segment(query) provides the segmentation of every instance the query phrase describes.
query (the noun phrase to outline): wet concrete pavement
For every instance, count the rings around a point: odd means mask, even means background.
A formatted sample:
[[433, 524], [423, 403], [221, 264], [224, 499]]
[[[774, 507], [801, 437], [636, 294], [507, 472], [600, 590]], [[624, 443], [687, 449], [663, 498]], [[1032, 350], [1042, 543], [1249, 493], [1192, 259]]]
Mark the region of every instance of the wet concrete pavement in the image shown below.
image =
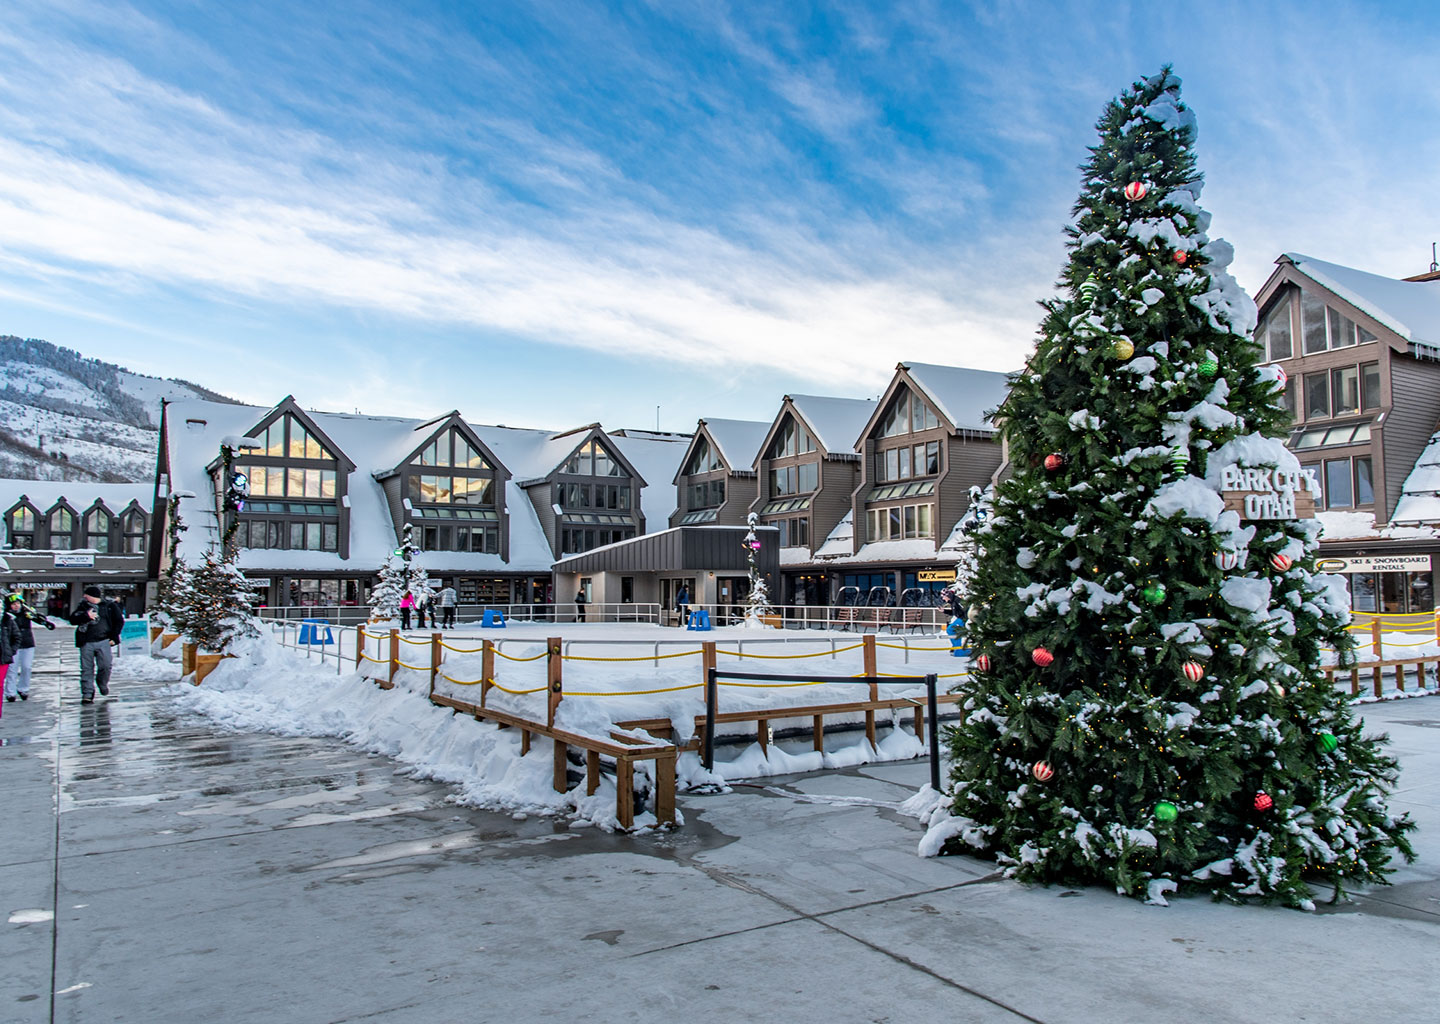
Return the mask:
[[0, 938], [0, 1021], [537, 1021], [564, 1014], [605, 1022], [704, 1018], [721, 1021], [1101, 1021], [1434, 1020], [1436, 986], [1428, 964], [1440, 927], [1440, 697], [1367, 708], [1367, 719], [1392, 733], [1407, 770], [1395, 804], [1422, 819], [1421, 862], [1398, 873], [1395, 885], [1316, 915], [1188, 900], [1158, 910], [1096, 890], [1029, 890], [995, 879], [988, 864], [963, 858], [917, 859], [918, 825], [893, 810], [927, 775], [921, 762], [777, 779], [716, 796], [682, 795], [687, 826], [669, 835], [626, 837], [449, 805], [449, 788], [397, 775], [394, 763], [331, 740], [219, 733], [119, 667], [111, 699], [80, 707], [72, 650], [56, 636], [41, 648], [32, 701], [6, 705], [0, 730], [5, 826], [0, 837], [4, 923]]

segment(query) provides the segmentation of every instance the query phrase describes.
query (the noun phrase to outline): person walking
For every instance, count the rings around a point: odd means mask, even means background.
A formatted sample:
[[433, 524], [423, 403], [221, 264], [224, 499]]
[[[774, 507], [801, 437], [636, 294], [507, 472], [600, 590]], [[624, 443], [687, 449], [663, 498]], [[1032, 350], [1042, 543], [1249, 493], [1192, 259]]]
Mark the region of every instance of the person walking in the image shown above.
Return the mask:
[[48, 630], [54, 631], [55, 627], [46, 616], [25, 605], [20, 594], [10, 594], [6, 602], [6, 610], [14, 616], [19, 630], [20, 640], [12, 668], [5, 678], [5, 698], [8, 702], [28, 700], [35, 650], [35, 640], [31, 623], [40, 623]]
[[420, 627], [424, 627], [427, 614], [429, 618], [429, 625], [432, 630], [437, 629], [437, 594], [427, 586], [420, 595]]
[[76, 628], [75, 643], [80, 655], [81, 704], [90, 704], [94, 702], [96, 690], [103, 696], [109, 696], [109, 680], [113, 663], [112, 647], [118, 646], [123, 625], [123, 614], [113, 600], [105, 599], [99, 586], [90, 586], [85, 588], [82, 600], [68, 619]]
[[401, 599], [399, 605], [403, 630], [409, 630], [411, 627], [411, 614], [416, 605], [416, 599], [411, 591], [406, 590]]
[[681, 619], [681, 625], [688, 625], [689, 619], [689, 610], [690, 598], [687, 584], [682, 584], [676, 596], [676, 607]]
[[587, 600], [583, 589], [577, 591], [575, 599], [577, 621], [582, 623], [586, 621], [586, 613], [585, 608]]
[[438, 600], [442, 613], [442, 628], [453, 628], [455, 624], [457, 603], [457, 594], [453, 586], [447, 584], [443, 587], [438, 596]]
[[[21, 637], [16, 618], [8, 611], [8, 602], [6, 602], [7, 607], [0, 611], [0, 684], [8, 685], [9, 671], [18, 651], [21, 641]], [[0, 716], [3, 716], [3, 704], [0, 704]]]

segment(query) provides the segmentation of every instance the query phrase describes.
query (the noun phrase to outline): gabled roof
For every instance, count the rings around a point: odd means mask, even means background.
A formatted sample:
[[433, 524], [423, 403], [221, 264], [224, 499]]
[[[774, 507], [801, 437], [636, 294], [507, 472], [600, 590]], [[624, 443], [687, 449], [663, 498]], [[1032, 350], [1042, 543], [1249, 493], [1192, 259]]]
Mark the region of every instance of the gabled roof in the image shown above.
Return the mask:
[[[301, 408], [292, 395], [287, 395], [281, 402], [267, 411], [252, 424], [249, 429], [242, 431], [238, 430], [228, 437], [259, 436], [261, 426], [266, 425], [286, 414], [300, 420], [323, 447], [334, 455], [337, 461], [354, 469], [356, 464], [340, 443], [329, 435], [321, 424], [308, 412]], [[229, 443], [226, 438], [222, 438], [220, 443]], [[217, 459], [219, 454], [217, 444]]]
[[620, 435], [607, 435], [612, 446], [621, 449], [624, 457], [644, 480], [657, 482], [641, 490], [641, 508], [648, 529], [652, 530], [668, 521], [676, 506], [676, 491], [672, 486], [660, 486], [659, 481], [673, 481], [678, 467], [688, 449], [691, 438], [688, 434], [666, 436], [642, 434], [638, 436]]
[[906, 370], [910, 378], [933, 404], [937, 413], [947, 419], [956, 430], [993, 431], [995, 426], [989, 415], [1001, 405], [1009, 393], [1009, 373], [912, 362], [903, 362], [896, 368]]
[[1390, 521], [1395, 524], [1422, 524], [1440, 525], [1440, 431], [1437, 431], [1430, 439], [1404, 483], [1401, 495]]
[[825, 452], [832, 455], [847, 455], [855, 452], [855, 440], [876, 410], [877, 401], [873, 399], [858, 399], [805, 395], [788, 395], [790, 403]]
[[732, 471], [751, 472], [759, 449], [769, 430], [769, 422], [712, 418], [707, 418], [699, 421], [715, 444], [721, 456]]
[[1315, 259], [1298, 253], [1284, 253], [1276, 263], [1292, 265], [1297, 272], [1368, 314], [1407, 341], [1431, 349], [1440, 350], [1440, 280], [1418, 281], [1398, 280]]
[[452, 428], [457, 429], [465, 436], [467, 441], [479, 449], [481, 454], [494, 465], [497, 471], [509, 469], [479, 434], [477, 430], [464, 420], [458, 410], [453, 410], [437, 418], [418, 424], [410, 431], [397, 433], [385, 452], [376, 452], [376, 461], [383, 463], [395, 459], [389, 469], [376, 471], [376, 478], [382, 480], [399, 473], [413, 459], [420, 448], [426, 445], [437, 435]]

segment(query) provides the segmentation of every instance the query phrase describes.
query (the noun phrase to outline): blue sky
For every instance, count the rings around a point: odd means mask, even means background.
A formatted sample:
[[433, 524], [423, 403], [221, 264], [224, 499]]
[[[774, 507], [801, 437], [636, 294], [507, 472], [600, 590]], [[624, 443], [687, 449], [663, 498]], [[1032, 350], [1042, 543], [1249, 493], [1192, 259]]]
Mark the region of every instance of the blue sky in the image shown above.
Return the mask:
[[1440, 18], [1432, 4], [762, 3], [240, 3], [8, 0], [0, 25], [0, 332], [43, 338], [150, 373], [183, 377], [266, 406], [289, 392], [314, 408], [425, 416], [457, 407], [477, 422], [563, 427], [593, 420], [627, 426], [688, 429], [699, 416], [770, 419], [785, 392], [873, 396], [901, 358], [1008, 370], [1021, 364], [1064, 259], [1063, 233], [1094, 122], [1107, 98], [1170, 61], [1200, 122], [1198, 152], [1215, 233], [1236, 244], [1236, 276], [1253, 292], [1285, 250], [1398, 276], [1425, 270], [1440, 223], [1434, 183], [1440, 163]]

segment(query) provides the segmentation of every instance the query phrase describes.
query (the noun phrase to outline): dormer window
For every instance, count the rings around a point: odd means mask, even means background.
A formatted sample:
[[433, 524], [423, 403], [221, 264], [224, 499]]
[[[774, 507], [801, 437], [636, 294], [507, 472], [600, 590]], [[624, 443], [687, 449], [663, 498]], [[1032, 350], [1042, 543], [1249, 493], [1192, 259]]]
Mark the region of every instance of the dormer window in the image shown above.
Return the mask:
[[326, 449], [316, 437], [312, 434], [293, 416], [287, 414], [273, 421], [257, 439], [261, 447], [253, 454], [276, 458], [337, 461], [335, 455]]
[[145, 515], [138, 510], [131, 510], [122, 519], [122, 530], [124, 550], [125, 554], [136, 554], [145, 552]]
[[70, 550], [73, 545], [73, 533], [75, 522], [75, 514], [68, 509], [62, 507], [53, 509], [49, 516], [50, 544], [51, 550]]
[[93, 549], [99, 553], [109, 553], [109, 536], [111, 524], [111, 517], [108, 512], [100, 508], [93, 508], [87, 513], [85, 521], [86, 547]]
[[786, 495], [811, 493], [818, 489], [818, 464], [813, 461], [800, 464], [780, 467], [770, 470], [769, 478], [770, 497], [778, 497]]
[[1375, 335], [1325, 303], [1321, 297], [1302, 291], [1300, 304], [1302, 325], [1303, 351], [1307, 355], [1334, 349], [1349, 347], [1377, 340]]
[[562, 474], [585, 476], [620, 476], [625, 475], [614, 458], [599, 441], [589, 440], [559, 469]]
[[9, 546], [14, 549], [33, 549], [35, 545], [36, 515], [33, 510], [25, 506], [20, 506], [9, 513], [7, 524]]
[[812, 436], [792, 418], [787, 418], [767, 453], [767, 459], [777, 459], [816, 451], [817, 447]]
[[902, 387], [897, 393], [880, 422], [880, 437], [890, 437], [939, 427], [938, 418], [926, 403]]
[[492, 466], [479, 451], [475, 449], [461, 432], [452, 428], [444, 434], [438, 436], [422, 449], [412, 461], [411, 465], [423, 467], [452, 467], [461, 469], [494, 470]]
[[724, 465], [718, 454], [703, 436], [697, 440], [694, 453], [684, 470], [684, 475], [693, 475], [716, 471], [724, 469]]

